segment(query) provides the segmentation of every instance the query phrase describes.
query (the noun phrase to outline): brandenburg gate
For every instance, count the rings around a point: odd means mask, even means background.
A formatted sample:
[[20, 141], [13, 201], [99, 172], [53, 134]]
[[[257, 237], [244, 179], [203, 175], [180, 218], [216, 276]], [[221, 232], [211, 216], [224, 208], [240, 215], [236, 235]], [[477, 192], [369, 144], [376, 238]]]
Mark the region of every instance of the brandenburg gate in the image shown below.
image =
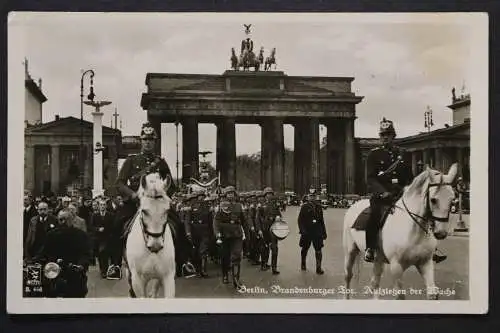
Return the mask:
[[[327, 126], [327, 188], [330, 193], [354, 193], [356, 160], [354, 135], [355, 107], [362, 99], [351, 91], [352, 77], [319, 77], [289, 76], [280, 71], [250, 71], [228, 70], [221, 75], [183, 74], [148, 73], [146, 77], [147, 92], [142, 95], [141, 106], [147, 113], [148, 119], [160, 134], [161, 123], [181, 123], [183, 127], [182, 136], [183, 179], [197, 177], [199, 161], [198, 152], [198, 123], [214, 123], [217, 127], [216, 167], [221, 174], [222, 185], [236, 185], [236, 157], [235, 124], [258, 124], [261, 128], [261, 186], [270, 186], [276, 191], [284, 192], [284, 146], [283, 125], [288, 124], [294, 125], [294, 190], [299, 194], [305, 194], [311, 186], [320, 188], [319, 158], [320, 152], [319, 129], [320, 124]], [[245, 140], [256, 140], [250, 137]]]

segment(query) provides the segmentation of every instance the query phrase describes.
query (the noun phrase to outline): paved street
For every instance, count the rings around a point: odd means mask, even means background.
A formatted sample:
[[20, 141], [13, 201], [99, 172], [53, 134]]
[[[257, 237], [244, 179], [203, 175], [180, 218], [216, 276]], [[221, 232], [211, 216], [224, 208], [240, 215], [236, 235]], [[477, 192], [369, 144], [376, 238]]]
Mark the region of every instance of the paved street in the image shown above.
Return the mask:
[[[281, 275], [273, 276], [270, 271], [264, 272], [259, 272], [259, 266], [252, 266], [245, 260], [242, 266], [242, 280], [247, 288], [259, 287], [259, 291], [267, 294], [252, 292], [241, 294], [236, 292], [231, 284], [225, 285], [221, 283], [221, 272], [214, 264], [210, 264], [210, 278], [202, 279], [196, 277], [190, 278], [177, 278], [176, 283], [176, 296], [181, 298], [200, 297], [311, 297], [342, 298], [340, 287], [343, 283], [343, 265], [342, 232], [343, 217], [346, 210], [329, 208], [325, 212], [325, 219], [328, 236], [323, 253], [325, 274], [321, 276], [315, 275], [315, 264], [314, 251], [311, 247], [308, 258], [308, 272], [300, 272], [300, 251], [298, 244], [297, 207], [288, 207], [285, 216], [290, 225], [291, 232], [287, 239], [279, 243], [280, 248], [278, 265]], [[448, 259], [436, 266], [436, 284], [441, 289], [451, 291], [450, 295], [441, 295], [440, 300], [455, 299], [469, 299], [468, 276], [468, 265], [469, 239], [467, 234], [453, 234], [439, 244], [439, 248], [448, 255]], [[92, 267], [89, 278], [89, 292], [88, 297], [128, 297], [128, 286], [125, 279], [118, 281], [110, 281], [101, 279], [97, 272], [96, 267]], [[407, 299], [425, 299], [425, 290], [423, 281], [415, 268], [411, 268], [404, 275], [404, 287], [407, 293]], [[361, 261], [359, 281], [354, 277], [352, 286], [358, 294], [352, 298], [372, 298], [366, 291], [365, 286], [369, 285], [371, 274], [371, 264]], [[322, 296], [317, 294], [290, 294], [285, 288], [326, 288], [335, 293]], [[392, 288], [388, 276], [384, 275], [382, 279], [381, 288]], [[410, 295], [410, 288], [423, 290], [424, 295]], [[454, 226], [459, 215], [452, 215], [451, 230]], [[282, 288], [280, 293], [274, 293], [278, 287]], [[388, 294], [381, 299], [392, 299]], [[468, 225], [468, 216], [464, 217]]]

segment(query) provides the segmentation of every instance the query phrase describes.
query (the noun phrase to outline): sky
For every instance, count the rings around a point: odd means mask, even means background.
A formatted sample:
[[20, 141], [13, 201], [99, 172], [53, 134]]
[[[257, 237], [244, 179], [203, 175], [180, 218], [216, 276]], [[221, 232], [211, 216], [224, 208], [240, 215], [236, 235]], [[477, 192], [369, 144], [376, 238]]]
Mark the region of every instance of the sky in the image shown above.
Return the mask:
[[[452, 113], [446, 106], [451, 103], [451, 88], [456, 87], [458, 94], [470, 82], [472, 45], [470, 28], [466, 21], [459, 19], [447, 19], [434, 15], [430, 20], [374, 19], [359, 19], [359, 16], [333, 15], [317, 17], [263, 14], [255, 15], [237, 15], [129, 14], [94, 13], [76, 14], [39, 13], [23, 20], [25, 51], [31, 76], [36, 80], [42, 78], [42, 90], [49, 100], [43, 104], [43, 122], [52, 121], [56, 115], [80, 117], [80, 79], [82, 70], [93, 69], [96, 73], [94, 83], [97, 100], [110, 100], [113, 104], [105, 108], [104, 125], [110, 126], [115, 106], [121, 118], [123, 135], [139, 135], [141, 125], [146, 119], [146, 111], [140, 107], [141, 94], [146, 91], [145, 78], [148, 72], [175, 73], [221, 74], [230, 67], [230, 47], [238, 48], [245, 34], [243, 24], [251, 24], [254, 49], [265, 47], [265, 57], [271, 48], [276, 47], [277, 69], [288, 75], [321, 76], [354, 76], [353, 91], [364, 99], [356, 108], [355, 137], [376, 137], [382, 116], [394, 121], [399, 137], [416, 134], [424, 130], [424, 112], [428, 105], [432, 110], [436, 129], [452, 123]], [[260, 139], [252, 140], [247, 138], [260, 138], [260, 128], [255, 125], [237, 125], [237, 154], [250, 154], [260, 151]], [[168, 125], [163, 127], [163, 154], [172, 166], [176, 158], [175, 126]], [[199, 125], [199, 150], [215, 150], [216, 134], [214, 125]], [[293, 149], [293, 127], [287, 125], [284, 130], [286, 147]], [[86, 106], [84, 119], [91, 120], [90, 109]], [[183, 129], [179, 126], [179, 148], [182, 148], [181, 135]], [[326, 135], [326, 128], [319, 131], [321, 137]]]

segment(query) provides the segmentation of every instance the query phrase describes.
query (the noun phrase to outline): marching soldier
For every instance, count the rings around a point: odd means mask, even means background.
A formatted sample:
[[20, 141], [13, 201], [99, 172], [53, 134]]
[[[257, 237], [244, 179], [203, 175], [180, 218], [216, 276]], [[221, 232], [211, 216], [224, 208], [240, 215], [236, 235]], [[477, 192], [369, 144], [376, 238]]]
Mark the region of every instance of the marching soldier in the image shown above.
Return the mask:
[[256, 217], [258, 232], [263, 237], [261, 257], [261, 270], [265, 271], [269, 269], [268, 261], [270, 252], [271, 252], [271, 262], [272, 274], [276, 275], [280, 273], [277, 269], [278, 251], [278, 239], [272, 234], [271, 227], [277, 217], [282, 217], [279, 206], [274, 199], [274, 193], [271, 187], [266, 187], [263, 192], [265, 199], [257, 211]]
[[194, 247], [194, 261], [200, 277], [208, 277], [207, 271], [208, 251], [209, 249], [210, 235], [212, 231], [212, 216], [208, 202], [204, 200], [205, 196], [203, 192], [198, 192], [192, 195], [194, 200], [192, 204], [186, 211], [185, 225], [186, 235]]
[[223, 284], [229, 283], [228, 274], [230, 268], [234, 287], [237, 289], [241, 289], [240, 274], [240, 267], [241, 260], [243, 239], [245, 238], [244, 227], [246, 223], [245, 218], [241, 204], [236, 202], [236, 192], [234, 186], [227, 186], [222, 193], [224, 197], [215, 213], [214, 222], [214, 231], [216, 238], [216, 243], [222, 247], [222, 262]]
[[312, 243], [315, 250], [316, 264], [316, 273], [320, 275], [325, 274], [321, 266], [322, 262], [322, 252], [323, 242], [327, 237], [323, 214], [323, 210], [319, 202], [319, 198], [313, 193], [312, 193], [305, 197], [305, 201], [301, 207], [298, 218], [298, 223], [300, 235], [299, 245], [301, 248], [301, 270], [306, 272], [306, 260], [308, 251]]
[[249, 259], [252, 265], [260, 265], [259, 241], [258, 232], [255, 226], [255, 221], [257, 209], [256, 191], [249, 192], [248, 201], [248, 216], [247, 220], [249, 225], [249, 243], [248, 241], [249, 249]]
[[[127, 231], [130, 221], [137, 211], [139, 202], [137, 192], [141, 176], [151, 173], [158, 172], [162, 178], [170, 177], [172, 179], [170, 168], [165, 160], [160, 156], [155, 153], [155, 147], [158, 136], [154, 129], [149, 122], [142, 125], [141, 134], [141, 152], [136, 155], [130, 155], [125, 161], [120, 171], [116, 181], [116, 185], [119, 193], [123, 198], [124, 202], [117, 212], [116, 225], [113, 237], [115, 241], [112, 258], [112, 266], [108, 269], [108, 279], [121, 279], [121, 266], [125, 239], [124, 235]], [[166, 193], [170, 196], [177, 190], [173, 182]], [[172, 209], [169, 213], [169, 218], [174, 221], [179, 221]]]

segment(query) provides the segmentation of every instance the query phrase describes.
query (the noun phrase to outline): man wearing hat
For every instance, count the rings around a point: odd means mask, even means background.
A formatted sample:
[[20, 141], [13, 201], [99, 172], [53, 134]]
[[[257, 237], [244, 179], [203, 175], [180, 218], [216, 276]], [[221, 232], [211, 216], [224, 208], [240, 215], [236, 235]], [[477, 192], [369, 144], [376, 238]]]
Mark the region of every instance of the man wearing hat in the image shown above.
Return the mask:
[[[164, 180], [168, 177], [172, 180], [172, 177], [170, 169], [166, 161], [159, 155], [155, 153], [156, 141], [158, 137], [157, 133], [150, 123], [146, 123], [142, 125], [141, 134], [141, 153], [128, 156], [123, 164], [116, 181], [116, 186], [119, 193], [122, 196], [124, 203], [117, 213], [116, 227], [114, 231], [114, 238], [116, 242], [112, 259], [112, 265], [109, 270], [108, 278], [117, 279], [121, 279], [121, 265], [122, 261], [125, 237], [123, 237], [124, 231], [128, 229], [128, 224], [137, 211], [139, 201], [137, 193], [141, 177], [148, 174], [158, 172]], [[176, 191], [176, 187], [171, 180], [171, 184], [167, 191], [168, 196], [172, 196]], [[176, 218], [172, 216], [173, 211], [169, 211], [169, 218]]]
[[265, 199], [257, 211], [256, 218], [257, 232], [263, 236], [261, 259], [261, 270], [265, 271], [269, 269], [268, 261], [270, 252], [271, 252], [271, 262], [272, 274], [276, 275], [280, 273], [277, 269], [278, 253], [278, 239], [271, 231], [271, 227], [275, 221], [276, 217], [282, 217], [281, 212], [277, 203], [274, 199], [274, 192], [271, 187], [266, 187], [263, 192], [264, 197]]
[[315, 250], [316, 264], [316, 273], [319, 275], [325, 274], [322, 268], [322, 248], [324, 245], [324, 241], [327, 237], [323, 214], [323, 209], [319, 201], [319, 196], [315, 194], [314, 192], [307, 195], [303, 198], [303, 205], [301, 206], [298, 218], [298, 223], [300, 235], [299, 245], [301, 248], [301, 270], [306, 272], [306, 260], [308, 251], [312, 243]]
[[219, 207], [216, 211], [213, 224], [217, 244], [221, 246], [222, 258], [222, 263], [223, 283], [227, 285], [229, 269], [231, 273], [234, 287], [239, 290], [242, 286], [240, 280], [240, 268], [243, 240], [246, 237], [244, 233], [244, 227], [247, 222], [240, 203], [236, 202], [236, 191], [234, 186], [227, 186], [222, 193], [223, 197]]

